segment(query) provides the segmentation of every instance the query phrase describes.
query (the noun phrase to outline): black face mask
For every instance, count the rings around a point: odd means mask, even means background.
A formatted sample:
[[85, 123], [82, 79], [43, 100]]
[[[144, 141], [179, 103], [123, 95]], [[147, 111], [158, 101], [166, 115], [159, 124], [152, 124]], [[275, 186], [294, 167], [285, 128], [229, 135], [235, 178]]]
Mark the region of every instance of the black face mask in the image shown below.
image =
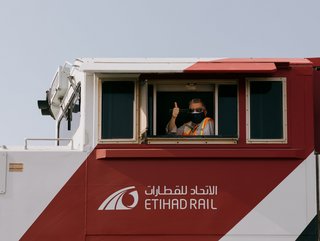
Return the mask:
[[202, 121], [205, 117], [205, 116], [204, 112], [199, 112], [201, 113], [191, 113], [191, 121], [196, 124], [198, 124], [202, 122]]

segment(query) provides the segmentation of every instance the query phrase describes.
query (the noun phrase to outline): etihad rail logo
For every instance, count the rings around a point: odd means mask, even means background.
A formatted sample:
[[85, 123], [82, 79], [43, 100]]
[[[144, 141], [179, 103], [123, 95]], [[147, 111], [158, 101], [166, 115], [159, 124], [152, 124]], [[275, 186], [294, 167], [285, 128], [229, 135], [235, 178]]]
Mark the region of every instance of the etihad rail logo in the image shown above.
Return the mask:
[[124, 188], [115, 192], [106, 198], [104, 202], [102, 203], [98, 209], [99, 210], [130, 210], [134, 208], [138, 203], [139, 198], [138, 193], [135, 186], [131, 186]]
[[217, 210], [216, 199], [219, 199], [218, 185], [209, 185], [157, 185], [148, 185], [138, 193], [136, 186], [128, 186], [113, 193], [106, 198], [97, 210], [131, 210], [136, 207], [139, 200], [141, 203], [140, 208], [144, 208], [145, 211], [167, 210]]

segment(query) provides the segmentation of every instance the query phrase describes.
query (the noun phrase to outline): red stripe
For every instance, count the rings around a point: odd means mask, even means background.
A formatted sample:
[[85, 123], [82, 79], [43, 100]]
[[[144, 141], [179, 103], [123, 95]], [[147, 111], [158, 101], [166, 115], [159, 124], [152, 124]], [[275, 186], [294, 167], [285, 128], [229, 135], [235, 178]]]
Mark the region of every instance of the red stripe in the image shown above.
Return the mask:
[[208, 62], [199, 62], [184, 70], [184, 72], [191, 73], [202, 73], [200, 72], [209, 73], [274, 73], [277, 69], [274, 63], [230, 63]]
[[[102, 160], [97, 159], [95, 150], [62, 189], [20, 240], [26, 241], [33, 240], [46, 240], [50, 241], [65, 240], [143, 240], [142, 237], [149, 237], [148, 240], [181, 240], [181, 237], [189, 237], [183, 240], [217, 240], [233, 227], [298, 166], [301, 160], [267, 159], [236, 160], [219, 158], [215, 157], [211, 159], [190, 159], [183, 162], [173, 158], [167, 158], [166, 161], [147, 158], [131, 160], [124, 158], [114, 160], [110, 159]], [[144, 209], [144, 191], [147, 185], [211, 185], [218, 185], [218, 194], [215, 203], [219, 210], [214, 211], [198, 210], [179, 211], [175, 210], [157, 211], [148, 211]], [[136, 186], [139, 194], [139, 203], [134, 209], [127, 211], [98, 211], [97, 209], [108, 196], [119, 189], [132, 185]]]

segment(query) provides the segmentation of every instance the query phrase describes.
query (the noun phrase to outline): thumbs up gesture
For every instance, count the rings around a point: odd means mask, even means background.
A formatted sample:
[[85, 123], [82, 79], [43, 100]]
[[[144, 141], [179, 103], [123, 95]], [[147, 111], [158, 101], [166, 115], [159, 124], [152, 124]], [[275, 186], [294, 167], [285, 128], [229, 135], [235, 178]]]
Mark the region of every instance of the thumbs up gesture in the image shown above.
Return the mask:
[[179, 114], [179, 110], [180, 110], [177, 104], [177, 102], [174, 102], [174, 107], [172, 113], [172, 118], [175, 118], [173, 119], [177, 118], [178, 114]]

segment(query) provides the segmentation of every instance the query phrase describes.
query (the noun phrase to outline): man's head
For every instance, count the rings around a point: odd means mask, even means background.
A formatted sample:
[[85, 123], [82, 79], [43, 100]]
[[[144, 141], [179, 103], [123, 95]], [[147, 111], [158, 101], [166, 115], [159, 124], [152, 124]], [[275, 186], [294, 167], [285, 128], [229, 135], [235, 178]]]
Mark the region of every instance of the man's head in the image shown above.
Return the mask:
[[198, 98], [193, 98], [195, 99], [190, 100], [189, 104], [189, 108], [190, 112], [204, 112], [206, 116], [207, 111], [206, 110], [206, 109], [205, 105], [202, 100]]
[[201, 99], [195, 98], [196, 99], [192, 99], [189, 103], [189, 109], [191, 116], [191, 121], [196, 124], [198, 124], [205, 118], [207, 113], [206, 108], [204, 104]]

